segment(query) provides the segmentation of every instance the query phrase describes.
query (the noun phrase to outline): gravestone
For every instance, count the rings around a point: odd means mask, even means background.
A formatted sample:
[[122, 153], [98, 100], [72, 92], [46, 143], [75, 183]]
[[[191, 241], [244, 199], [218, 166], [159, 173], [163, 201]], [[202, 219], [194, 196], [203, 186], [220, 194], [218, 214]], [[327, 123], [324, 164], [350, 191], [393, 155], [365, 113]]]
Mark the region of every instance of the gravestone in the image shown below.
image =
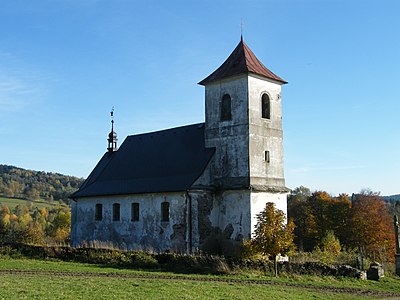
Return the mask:
[[384, 277], [384, 271], [382, 267], [382, 265], [377, 262], [374, 262], [370, 264], [370, 268], [367, 271], [367, 279], [370, 280], [374, 280], [378, 281], [381, 277]]

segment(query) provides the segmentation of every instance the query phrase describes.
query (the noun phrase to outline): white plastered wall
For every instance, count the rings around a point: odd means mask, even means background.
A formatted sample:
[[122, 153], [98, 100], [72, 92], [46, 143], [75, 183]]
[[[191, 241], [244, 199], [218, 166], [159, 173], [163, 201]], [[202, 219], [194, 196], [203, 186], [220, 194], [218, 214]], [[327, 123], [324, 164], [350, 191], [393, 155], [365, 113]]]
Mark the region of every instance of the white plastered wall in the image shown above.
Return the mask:
[[266, 203], [271, 202], [275, 204], [276, 208], [282, 210], [287, 216], [287, 194], [283, 193], [256, 192], [251, 192], [250, 196], [251, 198], [251, 233], [253, 234], [257, 220], [256, 216], [265, 209]]

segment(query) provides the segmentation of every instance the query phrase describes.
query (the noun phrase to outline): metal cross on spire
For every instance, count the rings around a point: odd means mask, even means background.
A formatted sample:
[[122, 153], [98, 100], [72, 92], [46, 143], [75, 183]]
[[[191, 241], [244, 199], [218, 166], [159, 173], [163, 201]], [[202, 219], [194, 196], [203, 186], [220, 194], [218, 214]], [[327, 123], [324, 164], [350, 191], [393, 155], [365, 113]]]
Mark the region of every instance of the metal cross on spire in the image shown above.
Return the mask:
[[114, 121], [114, 107], [113, 105], [111, 112], [110, 113], [112, 120], [113, 123]]
[[243, 29], [244, 23], [242, 17], [241, 19], [240, 25], [241, 33], [241, 40], [243, 40]]

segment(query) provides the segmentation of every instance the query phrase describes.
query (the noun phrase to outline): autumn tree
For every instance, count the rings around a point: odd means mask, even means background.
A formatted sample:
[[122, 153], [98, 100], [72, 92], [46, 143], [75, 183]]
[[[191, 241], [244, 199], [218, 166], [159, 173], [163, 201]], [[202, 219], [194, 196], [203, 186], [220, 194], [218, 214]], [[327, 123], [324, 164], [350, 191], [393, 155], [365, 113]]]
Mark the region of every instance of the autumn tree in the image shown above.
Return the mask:
[[46, 243], [64, 243], [69, 242], [70, 236], [70, 222], [71, 217], [69, 208], [61, 207], [53, 208], [49, 210], [45, 208], [39, 209], [37, 207], [22, 205], [17, 205], [15, 208], [11, 209], [6, 206], [0, 206], [0, 242], [20, 243], [42, 245]]
[[11, 211], [7, 205], [1, 205], [0, 210], [0, 242], [4, 242], [9, 230], [10, 224]]
[[50, 224], [48, 228], [48, 233], [51, 238], [56, 242], [68, 242], [70, 237], [71, 215], [69, 210], [64, 209], [60, 208], [49, 212], [50, 216], [51, 216], [51, 220]]
[[333, 232], [334, 236], [338, 238], [341, 244], [345, 246], [350, 246], [351, 242], [352, 235], [351, 231], [350, 222], [351, 202], [347, 194], [341, 194], [336, 197], [332, 197], [331, 200], [329, 210], [329, 218], [330, 222], [329, 226], [329, 230]]
[[351, 226], [354, 245], [359, 247], [371, 258], [383, 261], [387, 258], [391, 261], [394, 257], [395, 246], [394, 235], [394, 230], [391, 217], [388, 213], [387, 207], [379, 194], [369, 191], [363, 191], [359, 194], [354, 196], [351, 212]]
[[350, 234], [348, 228], [349, 215], [351, 204], [349, 197], [345, 194], [341, 194], [337, 197], [333, 197], [324, 191], [316, 191], [311, 193], [309, 189], [301, 186], [292, 191], [288, 198], [288, 216], [293, 219], [296, 226], [295, 231], [295, 240], [296, 244], [300, 250], [311, 251], [320, 244], [330, 231], [339, 239], [341, 244], [346, 245], [348, 244]]
[[274, 203], [266, 203], [265, 209], [257, 215], [257, 222], [254, 233], [254, 237], [250, 242], [250, 247], [265, 256], [273, 256], [274, 262], [275, 275], [277, 276], [277, 256], [280, 254], [284, 255], [294, 249], [293, 237], [294, 224], [291, 220], [287, 223], [284, 212], [276, 208]]
[[312, 194], [309, 200], [312, 211], [315, 218], [316, 226], [317, 231], [315, 236], [316, 244], [320, 243], [327, 234], [330, 229], [331, 231], [333, 221], [331, 217], [330, 210], [332, 206], [331, 204], [332, 200], [330, 195], [324, 191], [316, 191], [312, 193]]
[[296, 245], [298, 246], [299, 250], [311, 251], [314, 247], [315, 243], [315, 236], [317, 232], [316, 223], [315, 217], [313, 213], [312, 207], [309, 202], [309, 199], [311, 195], [311, 191], [303, 185], [292, 190], [288, 198], [288, 218], [294, 221], [296, 226], [294, 230], [294, 240]]

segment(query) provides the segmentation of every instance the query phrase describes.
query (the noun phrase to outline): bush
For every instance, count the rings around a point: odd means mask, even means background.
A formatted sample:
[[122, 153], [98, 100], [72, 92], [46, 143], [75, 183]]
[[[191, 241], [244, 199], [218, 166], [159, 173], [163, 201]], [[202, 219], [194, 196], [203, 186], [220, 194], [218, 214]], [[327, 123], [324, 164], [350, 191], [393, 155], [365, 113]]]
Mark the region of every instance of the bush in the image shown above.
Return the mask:
[[166, 254], [159, 254], [155, 256], [162, 269], [170, 271], [185, 273], [213, 274], [226, 274], [231, 273], [231, 269], [228, 262], [226, 258], [222, 256], [212, 255], [188, 255]]
[[[17, 258], [26, 257], [40, 259], [55, 259], [85, 263], [100, 264], [106, 266], [125, 268], [134, 268], [152, 270], [157, 269], [169, 272], [204, 274], [243, 274], [254, 273], [268, 275], [274, 275], [274, 262], [264, 258], [236, 259], [213, 255], [180, 255], [171, 253], [157, 254], [153, 254], [141, 251], [126, 251], [111, 249], [77, 248], [52, 246], [54, 247], [48, 247], [19, 244], [7, 244], [0, 246], [0, 257], [8, 257]], [[290, 262], [279, 262], [278, 267], [280, 272], [292, 274], [297, 274], [343, 276], [357, 277], [358, 271], [351, 266], [341, 265], [334, 266], [321, 263], [318, 261], [320, 253], [302, 253], [292, 258]], [[353, 257], [353, 262], [355, 262], [354, 256], [342, 256], [350, 261]]]
[[336, 237], [333, 232], [334, 231], [328, 231], [326, 235], [323, 238], [320, 244], [315, 248], [314, 252], [316, 252], [316, 254], [320, 256], [320, 261], [324, 264], [330, 264], [337, 263], [337, 258], [341, 251], [341, 247], [340, 242]]

